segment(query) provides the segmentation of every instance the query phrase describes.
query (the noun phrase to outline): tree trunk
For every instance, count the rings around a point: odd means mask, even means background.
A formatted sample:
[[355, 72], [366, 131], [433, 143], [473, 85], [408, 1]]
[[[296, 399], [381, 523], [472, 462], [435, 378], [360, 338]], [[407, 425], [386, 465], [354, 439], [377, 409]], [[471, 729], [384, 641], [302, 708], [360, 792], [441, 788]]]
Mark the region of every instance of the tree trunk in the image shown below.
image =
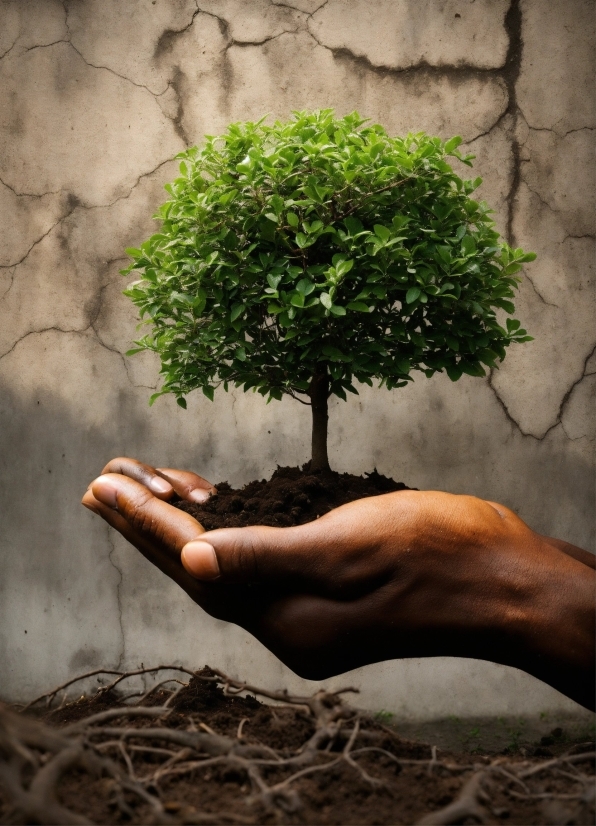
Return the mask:
[[328, 424], [328, 411], [329, 377], [326, 365], [322, 365], [320, 370], [313, 376], [309, 390], [309, 395], [311, 400], [312, 422], [312, 450], [310, 470], [330, 470], [327, 448]]

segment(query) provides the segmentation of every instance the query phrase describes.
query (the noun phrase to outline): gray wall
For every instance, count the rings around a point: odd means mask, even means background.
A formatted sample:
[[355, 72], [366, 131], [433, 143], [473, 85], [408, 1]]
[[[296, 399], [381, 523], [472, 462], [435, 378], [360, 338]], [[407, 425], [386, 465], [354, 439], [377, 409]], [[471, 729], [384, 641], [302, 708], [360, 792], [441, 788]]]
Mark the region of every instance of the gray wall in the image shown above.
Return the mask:
[[[123, 250], [155, 231], [150, 216], [164, 197], [163, 184], [177, 172], [172, 155], [236, 119], [257, 118], [267, 112], [285, 118], [293, 109], [332, 106], [341, 114], [357, 108], [395, 133], [422, 130], [448, 137], [459, 133], [477, 158], [474, 173], [484, 177], [481, 193], [495, 209], [498, 226], [511, 242], [539, 253], [522, 282], [517, 310], [536, 341], [511, 348], [505, 364], [485, 380], [466, 378], [454, 385], [441, 375], [392, 393], [364, 388], [360, 396], [331, 407], [330, 457], [335, 469], [359, 473], [374, 467], [412, 486], [478, 494], [510, 505], [536, 529], [594, 548], [593, 394], [596, 377], [593, 280], [593, 104], [594, 4], [580, 0], [417, 0], [199, 0], [200, 8], [191, 0], [3, 0], [0, 4], [0, 467], [2, 570], [0, 577], [0, 694], [22, 699], [88, 667], [176, 661], [199, 667], [206, 662], [262, 684], [298, 687], [302, 683], [243, 631], [209, 618], [78, 502], [88, 482], [114, 454], [134, 455], [152, 463], [193, 468], [212, 479], [241, 483], [308, 458], [309, 411], [291, 401], [265, 406], [259, 396], [221, 393], [213, 405], [196, 393], [185, 413], [165, 398], [149, 409], [147, 399], [158, 378], [152, 356], [122, 357], [136, 333], [134, 309], [122, 295]], [[363, 704], [417, 718], [454, 714], [515, 713], [575, 707], [559, 694], [515, 670], [474, 661], [435, 659], [374, 665], [334, 681], [360, 684]]]

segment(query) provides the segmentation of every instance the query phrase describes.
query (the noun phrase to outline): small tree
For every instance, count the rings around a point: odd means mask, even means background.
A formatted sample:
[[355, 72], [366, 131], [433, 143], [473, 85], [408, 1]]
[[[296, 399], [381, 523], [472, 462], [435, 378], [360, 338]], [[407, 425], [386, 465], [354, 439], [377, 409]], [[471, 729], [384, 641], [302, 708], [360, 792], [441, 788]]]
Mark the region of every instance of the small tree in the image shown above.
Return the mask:
[[389, 389], [405, 386], [417, 369], [429, 377], [444, 370], [454, 382], [464, 374], [484, 376], [484, 365], [495, 367], [510, 343], [530, 340], [518, 321], [508, 317], [504, 328], [496, 319], [497, 308], [511, 316], [520, 265], [536, 257], [499, 241], [488, 207], [469, 198], [482, 180], [462, 181], [445, 159], [450, 155], [470, 166], [472, 157], [458, 154], [459, 136], [445, 142], [421, 133], [391, 139], [380, 125], [368, 125], [356, 112], [338, 120], [330, 109], [311, 113], [297, 112], [289, 122], [232, 124], [221, 138], [207, 137], [204, 149], [193, 148], [179, 155], [181, 176], [165, 189], [172, 195], [155, 216], [162, 221], [161, 230], [136, 249], [126, 250], [134, 261], [123, 273], [138, 270], [143, 276], [126, 291], [153, 329], [128, 354], [148, 348], [161, 356], [162, 389], [150, 399], [169, 392], [186, 408], [185, 394], [199, 387], [211, 400], [216, 386], [252, 388], [270, 400], [288, 395], [312, 406], [312, 469], [327, 469], [328, 397], [357, 393], [354, 381], [371, 385], [375, 378]]

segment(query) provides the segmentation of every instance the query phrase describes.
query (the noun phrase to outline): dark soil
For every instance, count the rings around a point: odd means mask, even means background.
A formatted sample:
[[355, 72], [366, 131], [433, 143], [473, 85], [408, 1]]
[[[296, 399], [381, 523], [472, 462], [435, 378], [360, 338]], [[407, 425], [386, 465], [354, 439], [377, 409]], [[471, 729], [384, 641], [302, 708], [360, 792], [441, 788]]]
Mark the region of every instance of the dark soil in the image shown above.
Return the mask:
[[[68, 821], [107, 824], [184, 823], [215, 824], [415, 824], [457, 799], [476, 772], [484, 772], [482, 821], [474, 816], [425, 822], [512, 824], [594, 824], [594, 742], [574, 743], [555, 731], [545, 754], [544, 745], [537, 741], [533, 753], [506, 750], [499, 755], [454, 753], [402, 738], [397, 729], [384, 725], [381, 717], [358, 714], [334, 694], [326, 694], [318, 712], [299, 704], [300, 698], [289, 697], [286, 706], [266, 705], [252, 696], [228, 696], [217, 682], [206, 682], [215, 672], [205, 668], [175, 695], [160, 687], [141, 700], [141, 707], [162, 706], [169, 697], [172, 711], [166, 718], [127, 717], [124, 696], [110, 690], [54, 710], [37, 712], [36, 718], [59, 732], [99, 712], [122, 707], [124, 716], [77, 731], [84, 734], [87, 752], [92, 751], [120, 766], [124, 783], [82, 764], [65, 772], [53, 792], [61, 805], [86, 820]], [[270, 789], [302, 770], [300, 765], [276, 767], [274, 761], [295, 757], [315, 732], [327, 725], [324, 707], [339, 709], [340, 724], [332, 738], [322, 741], [303, 775], [292, 780], [285, 796], [265, 798], [259, 783]], [[173, 729], [182, 732], [202, 732], [231, 738], [243, 749], [244, 761], [225, 756], [214, 759], [200, 748], [184, 749], [158, 733]], [[20, 817], [1, 788], [5, 738], [0, 737], [0, 823], [55, 823], [34, 817]], [[161, 805], [161, 815], [127, 785], [132, 780]], [[252, 747], [260, 775], [258, 783], [249, 775]], [[149, 728], [157, 733], [146, 739], [133, 733]], [[570, 754], [570, 762], [551, 765], [552, 759]], [[29, 749], [43, 747], [22, 736]], [[53, 756], [47, 754], [38, 758], [44, 767]], [[352, 763], [341, 758], [346, 747], [352, 756]], [[537, 766], [530, 779], [516, 779]], [[336, 757], [333, 767], [325, 768]]]
[[397, 482], [374, 471], [364, 476], [357, 476], [329, 471], [309, 471], [306, 464], [302, 469], [295, 467], [278, 467], [270, 480], [256, 480], [239, 489], [234, 489], [226, 482], [217, 485], [218, 495], [201, 505], [179, 500], [173, 504], [192, 515], [208, 530], [225, 527], [243, 527], [249, 525], [265, 525], [277, 527], [286, 527], [303, 524], [312, 521], [335, 508], [357, 499], [403, 490], [410, 490], [405, 484]]

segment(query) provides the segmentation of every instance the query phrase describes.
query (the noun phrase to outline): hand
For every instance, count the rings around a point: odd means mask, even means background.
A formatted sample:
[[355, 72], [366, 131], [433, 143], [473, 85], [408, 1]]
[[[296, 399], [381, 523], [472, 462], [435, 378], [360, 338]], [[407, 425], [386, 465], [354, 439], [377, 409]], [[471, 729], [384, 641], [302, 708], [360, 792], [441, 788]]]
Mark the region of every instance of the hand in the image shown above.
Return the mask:
[[[436, 492], [402, 491], [352, 502], [307, 525], [282, 529], [261, 526], [205, 532], [197, 521], [163, 501], [176, 490], [215, 491], [202, 477], [178, 470], [158, 471], [130, 460], [116, 460], [107, 466], [104, 475], [92, 483], [82, 502], [107, 520], [210, 614], [243, 626], [301, 676], [318, 680], [368, 663], [394, 658], [444, 655], [474, 657], [513, 665], [532, 673], [588, 706], [593, 700], [593, 571], [534, 532], [508, 508], [472, 497]], [[169, 481], [173, 491], [149, 492], [157, 477]]]

